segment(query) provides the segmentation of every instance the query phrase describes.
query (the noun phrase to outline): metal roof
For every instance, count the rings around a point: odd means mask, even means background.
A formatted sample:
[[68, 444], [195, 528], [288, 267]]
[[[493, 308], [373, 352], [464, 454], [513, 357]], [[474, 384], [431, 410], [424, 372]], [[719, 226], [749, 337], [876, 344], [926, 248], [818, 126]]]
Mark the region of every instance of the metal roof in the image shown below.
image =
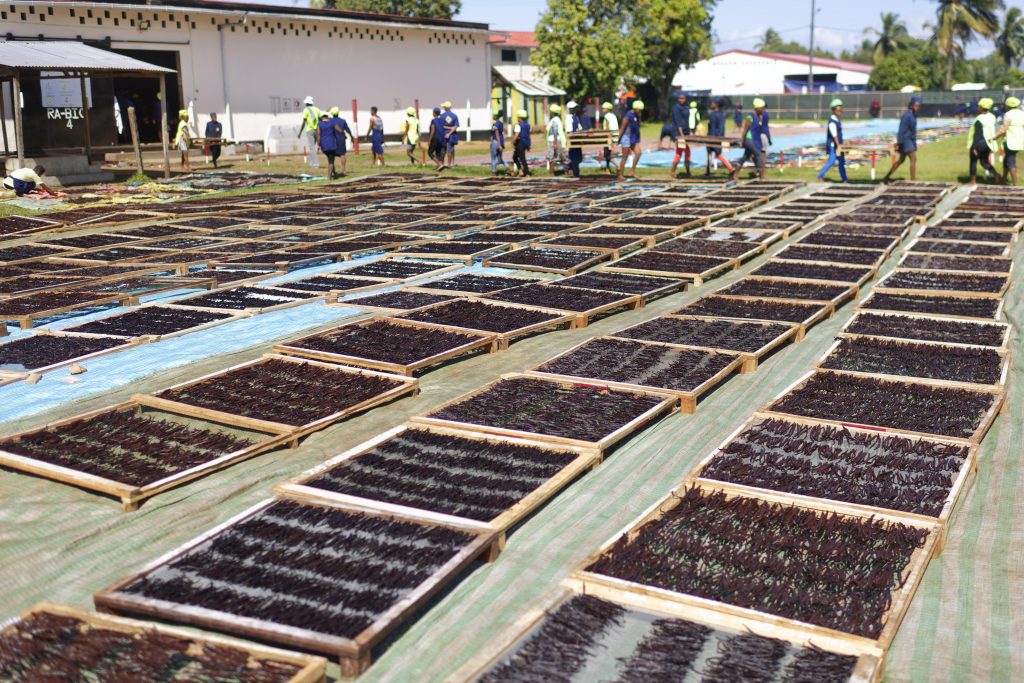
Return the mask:
[[149, 64], [145, 62], [73, 41], [0, 41], [0, 68], [84, 71], [126, 71], [155, 73], [173, 73], [173, 70]]
[[538, 67], [530, 65], [496, 65], [491, 68], [503, 81], [524, 95], [541, 97], [564, 96], [566, 92], [549, 84], [544, 74]]

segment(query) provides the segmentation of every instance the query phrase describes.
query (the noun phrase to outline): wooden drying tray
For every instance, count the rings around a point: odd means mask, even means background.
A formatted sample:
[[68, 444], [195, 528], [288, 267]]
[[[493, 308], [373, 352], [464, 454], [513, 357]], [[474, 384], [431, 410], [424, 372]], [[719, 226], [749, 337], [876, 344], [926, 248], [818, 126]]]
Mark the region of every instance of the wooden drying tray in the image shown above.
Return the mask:
[[[911, 254], [908, 249], [900, 258], [895, 267], [901, 270], [913, 272], [932, 272], [969, 275], [985, 275], [1010, 277], [1013, 269], [1013, 259], [1008, 257], [979, 255], [943, 254], [926, 253], [922, 254]], [[912, 256], [945, 257], [952, 259], [961, 258], [979, 259], [996, 263], [1004, 263], [1010, 268], [1005, 271], [999, 271], [942, 269], [933, 267], [929, 268], [916, 268], [905, 265], [905, 261]]]
[[[919, 235], [905, 247], [904, 251], [908, 254], [915, 254], [933, 256], [948, 256], [955, 257], [964, 256], [969, 257], [982, 256], [992, 258], [1007, 258], [1012, 260], [1014, 255], [1011, 248], [1016, 242], [1003, 243], [976, 241], [925, 238]], [[976, 255], [938, 252], [918, 251], [914, 248], [920, 245], [931, 243], [969, 245], [979, 245], [989, 247], [1003, 247], [999, 254]], [[1014, 234], [1015, 241], [1018, 234]]]
[[[219, 308], [214, 306], [200, 305], [194, 305], [188, 302], [211, 295], [209, 291], [177, 299], [161, 305], [172, 308], [186, 308], [192, 310], [202, 310], [221, 313], [242, 313], [250, 315], [261, 314], [325, 300], [327, 293], [316, 294], [291, 301], [262, 307], [248, 307], [243, 309], [229, 308]], [[296, 296], [300, 294], [309, 295], [311, 292], [302, 292], [281, 290], [281, 296]], [[267, 285], [263, 286], [255, 285], [256, 289], [269, 290], [272, 295], [277, 288]], [[220, 288], [215, 292], [229, 292], [239, 287], [232, 286]]]
[[735, 295], [725, 293], [725, 289], [746, 281], [764, 281], [790, 283], [796, 286], [807, 284], [813, 284], [813, 281], [792, 278], [774, 277], [763, 277], [750, 274], [715, 291], [712, 295], [730, 299], [755, 300], [765, 300], [771, 302], [783, 302], [821, 304], [827, 304], [832, 306], [834, 310], [839, 308], [848, 301], [854, 301], [859, 297], [860, 287], [853, 283], [835, 281], [827, 283], [833, 286], [845, 286], [847, 290], [829, 299], [805, 299], [776, 296]]
[[[481, 296], [504, 290], [494, 290], [490, 292], [483, 293], [470, 291], [436, 288], [432, 288], [431, 285], [434, 281], [432, 280], [417, 286], [410, 286], [405, 288], [406, 291], [420, 292], [432, 294], [468, 297], [475, 296]], [[502, 275], [499, 277], [518, 280], [521, 282], [504, 289], [509, 289], [518, 286], [530, 284], [535, 284], [546, 281], [535, 278], [521, 278]], [[556, 279], [551, 282], [558, 282]]]
[[[870, 308], [864, 305], [872, 299], [873, 295], [863, 302], [859, 303], [854, 310], [855, 314], [860, 312], [899, 315], [918, 315], [941, 319], [960, 320], [991, 323], [1001, 322], [1004, 317], [1005, 300], [996, 296], [989, 297], [997, 301], [996, 313], [992, 318], [955, 315], [939, 313], [930, 313]], [[966, 297], [959, 293], [947, 293], [935, 297], [950, 298], [956, 298], [969, 300], [978, 297]]]
[[[0, 266], [6, 267], [11, 266], [17, 266], [47, 260], [51, 258], [58, 258], [71, 256], [76, 254], [81, 250], [78, 248], [46, 243], [44, 242], [37, 242], [24, 244], [14, 248], [16, 249], [22, 246], [29, 247], [43, 247], [53, 250], [49, 253], [39, 254], [29, 257], [17, 258], [7, 261], [0, 261]], [[6, 238], [0, 236], [0, 241], [4, 241]]]
[[[250, 425], [244, 428], [267, 434], [264, 438], [250, 446], [228, 453], [209, 461], [144, 485], [138, 486], [25, 456], [4, 451], [5, 444], [29, 435], [39, 433], [80, 420], [118, 411], [142, 412], [145, 404], [133, 399], [121, 403], [80, 414], [8, 436], [0, 439], [0, 465], [6, 467], [120, 499], [123, 512], [135, 511], [143, 501], [158, 494], [288, 443], [292, 447], [297, 446], [297, 438], [287, 433], [273, 432]], [[197, 417], [175, 409], [174, 405], [160, 405], [153, 408], [173, 415]], [[214, 416], [201, 418], [213, 423], [233, 424], [220, 420]]]
[[132, 399], [143, 406], [258, 431], [263, 431], [298, 438], [312, 433], [349, 416], [381, 405], [406, 395], [416, 395], [419, 390], [418, 379], [358, 368], [354, 368], [328, 363], [278, 354], [268, 353], [259, 358], [168, 387], [162, 391], [177, 390], [211, 380], [238, 370], [273, 360], [316, 366], [340, 374], [355, 374], [380, 377], [401, 383], [401, 385], [354, 405], [308, 423], [295, 425], [265, 420], [198, 406], [172, 399], [163, 398], [153, 394], [135, 394]]
[[[785, 640], [798, 648], [821, 647], [819, 643], [787, 633], [768, 632], [764, 624], [743, 618], [733, 617], [705, 608], [652, 599], [638, 593], [624, 593], [595, 585], [584, 586], [581, 582], [566, 578], [557, 590], [547, 596], [541, 603], [518, 618], [499, 640], [486, 645], [453, 674], [452, 681], [476, 681], [510, 656], [527, 638], [536, 634], [547, 617], [576, 595], [587, 595], [620, 605], [626, 609], [651, 614], [653, 618], [681, 619], [735, 635], [755, 635]], [[838, 654], [855, 656], [857, 661], [848, 683], [881, 683], [885, 660], [881, 652], [849, 647], [844, 643], [837, 643], [827, 649]]]
[[[79, 336], [93, 336], [118, 337], [128, 340], [134, 340], [138, 343], [150, 343], [203, 330], [233, 321], [251, 317], [252, 313], [226, 309], [203, 309], [230, 316], [220, 320], [215, 320], [192, 327], [165, 334], [142, 334], [134, 337], [123, 335], [100, 333], [95, 334], [89, 333], [74, 333], [72, 330], [65, 333], [69, 334], [73, 333]], [[100, 320], [109, 320], [131, 314], [141, 310], [153, 307], [174, 309], [176, 307], [171, 304], [160, 302], [153, 302], [112, 315]], [[195, 310], [193, 307], [187, 310]]]
[[[706, 353], [713, 353], [731, 357], [731, 362], [717, 373], [694, 388], [687, 391], [649, 385], [635, 384], [600, 378], [566, 375], [548, 372], [541, 369], [544, 365], [577, 351], [582, 347], [597, 339], [607, 339], [611, 337], [595, 337], [577, 345], [544, 361], [526, 374], [530, 376], [577, 384], [634, 392], [657, 394], [662, 394], [673, 397], [679, 401], [681, 414], [691, 414], [696, 411], [697, 402], [702, 395], [723, 382], [742, 365], [744, 359], [735, 353], [718, 350], [707, 350]], [[648, 344], [644, 340], [616, 338], [614, 340], [641, 344]], [[652, 344], [656, 346], [669, 346], [662, 344]]]
[[[636, 275], [647, 275], [657, 277], [684, 278], [693, 281], [694, 286], [701, 286], [705, 280], [716, 276], [725, 271], [738, 269], [740, 263], [738, 259], [722, 257], [723, 263], [698, 273], [654, 270], [617, 266], [613, 263], [602, 267], [604, 271]], [[676, 252], [663, 252], [673, 254]]]
[[[89, 360], [145, 343], [150, 340], [142, 338], [129, 339], [112, 335], [68, 332], [40, 328], [35, 334], [28, 337], [23, 337], [8, 343], [13, 343], [36, 336], [47, 336], [71, 338], [92, 338], [121, 339], [122, 343], [117, 346], [73, 358], [23, 372], [6, 370], [0, 370], [0, 381], [9, 380], [28, 380], [33, 384], [38, 381], [41, 375], [68, 366], [71, 374], [80, 374], [86, 370], [78, 365]], [[0, 351], [4, 347], [0, 343]]]
[[[546, 238], [536, 243], [538, 247], [545, 248], [554, 248], [572, 250], [572, 249], [589, 251], [595, 249], [610, 249], [612, 253], [612, 259], [617, 260], [625, 254], [653, 245], [653, 240], [649, 238], [622, 236], [609, 236], [620, 239], [632, 239], [633, 241], [618, 247], [603, 247], [596, 245], [592, 246], [561, 243], [560, 239], [567, 236], [573, 236], [573, 233], [568, 235]], [[584, 237], [600, 237], [595, 235], [587, 235]]]
[[[399, 234], [421, 237], [434, 236], [449, 239], [468, 233], [474, 232], [477, 228], [493, 226], [497, 221], [484, 222], [474, 221], [461, 223], [448, 219], [445, 214], [433, 215], [428, 219], [412, 224], [397, 224], [391, 227], [390, 231]], [[431, 223], [442, 223], [453, 227], [447, 230], [429, 230], [425, 229], [417, 230], [416, 226]]]
[[[652, 247], [658, 242], [673, 238], [680, 232], [681, 228], [670, 228], [654, 234], [616, 233], [607, 229], [613, 227], [631, 227], [660, 228], [664, 226], [655, 226], [624, 223], [605, 223], [601, 225], [575, 232], [578, 236], [595, 237], [632, 238], [643, 241], [645, 247]], [[557, 239], [557, 237], [545, 237], [540, 239]]]
[[[458, 294], [447, 294], [450, 298], [449, 300], [429, 303], [411, 308], [402, 308], [359, 302], [359, 298], [368, 298], [379, 295], [370, 294], [366, 297], [359, 297], [355, 299], [342, 299], [330, 295], [327, 300], [327, 305], [332, 307], [351, 308], [370, 313], [389, 315], [402, 315], [436, 307], [460, 298]], [[383, 296], [390, 293], [398, 293], [406, 290], [401, 289], [394, 292], [383, 292], [378, 296]], [[344, 295], [349, 294], [345, 291]]]
[[240, 617], [229, 613], [140, 596], [121, 590], [126, 586], [178, 558], [235, 525], [278, 502], [289, 501], [317, 507], [338, 509], [351, 513], [412, 523], [430, 527], [452, 527], [393, 514], [368, 511], [334, 502], [314, 502], [286, 496], [260, 503], [207, 532], [154, 560], [137, 572], [96, 593], [93, 601], [99, 611], [145, 616], [226, 633], [339, 658], [342, 678], [353, 678], [368, 670], [372, 660], [372, 648], [382, 641], [397, 626], [408, 619], [446, 585], [459, 577], [479, 557], [492, 562], [500, 551], [497, 533], [477, 530], [475, 537], [415, 589], [393, 605], [362, 632], [353, 638], [334, 636], [307, 629], [251, 618]]
[[502, 252], [511, 250], [513, 243], [508, 242], [488, 247], [484, 247], [473, 253], [463, 254], [453, 252], [449, 253], [443, 253], [424, 251], [417, 251], [414, 246], [407, 251], [400, 251], [395, 253], [394, 257], [399, 260], [404, 258], [419, 259], [425, 259], [432, 258], [442, 260], [452, 260], [457, 261], [467, 266], [471, 266], [475, 261]]
[[793, 259], [780, 256], [781, 251], [775, 254], [770, 260], [785, 263], [808, 264], [827, 267], [853, 267], [869, 269], [868, 279], [875, 277], [881, 266], [882, 260], [878, 260], [873, 264], [858, 264], [846, 262], [828, 261], [818, 261], [803, 259]]
[[[282, 272], [287, 272], [293, 268], [299, 268], [325, 262], [337, 262], [342, 259], [339, 251], [313, 254], [305, 258], [294, 260], [275, 260], [273, 253], [268, 253], [266, 260], [257, 262], [247, 261], [219, 260], [213, 256], [209, 261], [208, 266], [212, 271], [219, 268], [266, 269], [271, 269]], [[237, 258], [248, 258], [248, 256]]]
[[[365, 281], [365, 285], [349, 288], [341, 287], [322, 291], [322, 295], [329, 300], [335, 300], [339, 297], [357, 293], [362, 293], [397, 285], [401, 281], [382, 278], [373, 278], [361, 276], [346, 276], [345, 279]], [[292, 284], [299, 283], [305, 280], [315, 278], [330, 278], [339, 274], [337, 272], [327, 272], [314, 275], [310, 275], [287, 282], [280, 282], [264, 285], [286, 293], [307, 294], [313, 291], [288, 286]]]
[[[574, 317], [573, 328], [585, 328], [596, 317], [621, 308], [636, 309], [641, 308], [644, 304], [644, 299], [639, 295], [632, 295], [604, 290], [588, 290], [584, 288], [571, 288], [583, 291], [596, 291], [606, 294], [618, 295], [620, 299], [583, 311], [573, 311], [569, 310], [530, 304], [522, 304], [515, 302], [506, 302], [499, 299], [489, 298], [491, 294], [471, 295], [469, 298], [487, 303], [498, 303], [503, 304], [510, 303], [517, 306], [546, 312], [556, 315], [568, 315]], [[558, 285], [558, 281], [551, 281], [551, 285]]]
[[[1009, 273], [967, 273], [955, 271], [927, 271], [896, 268], [884, 277], [874, 286], [873, 291], [877, 293], [902, 294], [907, 294], [929, 296], [947, 296], [952, 295], [964, 297], [985, 298], [1000, 298], [1004, 296], [1011, 284], [1011, 278]], [[926, 272], [934, 274], [947, 276], [970, 275], [983, 276], [1004, 279], [1003, 283], [998, 292], [982, 292], [954, 289], [916, 289], [892, 287], [886, 287], [886, 282], [896, 274], [903, 272]]]
[[[928, 530], [929, 534], [924, 545], [914, 551], [904, 572], [901, 587], [893, 592], [891, 605], [883, 618], [884, 628], [877, 640], [710, 599], [664, 589], [590, 572], [585, 569], [598, 559], [624, 536], [635, 539], [642, 526], [661, 518], [678, 504], [681, 492], [690, 485], [685, 483], [646, 510], [639, 518], [616, 533], [597, 551], [581, 563], [570, 579], [578, 592], [629, 603], [639, 600], [652, 607], [671, 604], [687, 611], [694, 607], [715, 612], [727, 623], [765, 637], [772, 637], [844, 652], [884, 653], [891, 644], [928, 565], [935, 553], [940, 533], [938, 525], [932, 522], [914, 522], [900, 518], [899, 522]], [[845, 517], [870, 519], [872, 515], [851, 510]], [[698, 488], [709, 493], [722, 490], [719, 486], [702, 486]], [[801, 503], [794, 503], [794, 507], [815, 510], [821, 509]], [[729, 498], [748, 497], [727, 490]]]
[[452, 429], [461, 433], [465, 431], [489, 435], [504, 436], [597, 450], [603, 452], [622, 440], [656, 420], [675, 412], [678, 406], [678, 399], [663, 393], [648, 391], [632, 391], [626, 393], [638, 393], [659, 398], [660, 402], [626, 424], [603, 436], [595, 435], [590, 441], [472, 423], [466, 423], [431, 417], [435, 413], [487, 391], [502, 381], [520, 379], [558, 384], [564, 386], [578, 385], [589, 388], [617, 392], [624, 391], [588, 381], [582, 382], [569, 382], [543, 376], [520, 373], [509, 373], [477, 389], [435, 407], [426, 415], [412, 417], [408, 424], [412, 426], [424, 426], [432, 428]]
[[[392, 257], [395, 255], [388, 255], [383, 258], [360, 265], [350, 269], [345, 269], [333, 271], [323, 274], [335, 275], [346, 277], [357, 277], [364, 278], [371, 277], [391, 280], [391, 284], [397, 284], [409, 282], [430, 277], [431, 278], [461, 270], [464, 266], [461, 264], [448, 264], [436, 262], [437, 268], [423, 273], [415, 274], [404, 277], [397, 277], [385, 278], [382, 276], [360, 276], [350, 275], [351, 270], [367, 265], [377, 265], [397, 261]], [[425, 259], [428, 263], [435, 263]]]
[[129, 294], [111, 294], [103, 296], [98, 296], [94, 299], [56, 308], [37, 311], [25, 314], [7, 316], [0, 313], [0, 321], [16, 322], [21, 329], [30, 329], [34, 327], [36, 321], [71, 311], [114, 303], [121, 305], [137, 305], [137, 295]]
[[[684, 292], [690, 283], [684, 279], [676, 279], [676, 282], [636, 295], [641, 298], [641, 307], [652, 301], [662, 297]], [[588, 289], [596, 291], [601, 291], [627, 295], [627, 293], [616, 290], [608, 289], [597, 290], [591, 287], [577, 287], [581, 289]], [[565, 287], [576, 287], [575, 285], [570, 285], [566, 284], [566, 279], [549, 281], [552, 284]], [[600, 267], [591, 272], [594, 274], [605, 272], [604, 267]]]
[[[883, 262], [890, 256], [901, 242], [894, 237], [882, 237], [882, 239], [890, 239], [890, 245], [884, 248], [875, 248], [855, 247], [839, 245], [816, 244], [804, 241], [815, 231], [811, 231], [806, 235], [791, 244], [806, 247], [838, 248], [870, 252], [882, 252], [881, 261]], [[875, 236], [866, 236], [869, 237], [877, 237]]]
[[850, 327], [857, 321], [862, 314], [868, 314], [881, 316], [891, 316], [931, 320], [949, 321], [949, 318], [938, 317], [930, 314], [895, 312], [891, 313], [871, 310], [857, 310], [855, 315], [837, 335], [837, 337], [855, 339], [860, 338], [883, 339], [893, 341], [903, 341], [932, 346], [945, 346], [969, 348], [991, 348], [1002, 351], [1009, 350], [1011, 325], [992, 320], [959, 319], [957, 322], [979, 325], [998, 326], [1003, 327], [1003, 332], [1000, 342], [997, 346], [990, 346], [942, 341], [921, 340], [908, 337], [899, 337], [892, 335], [870, 335], [847, 332]]
[[696, 135], [684, 134], [678, 138], [677, 149], [682, 149], [692, 145], [700, 145], [720, 148], [726, 151], [732, 147], [742, 147], [742, 139], [738, 136], [726, 136]]
[[373, 317], [333, 328], [276, 344], [273, 348], [274, 353], [308, 358], [333, 363], [358, 366], [411, 377], [416, 371], [486, 347], [489, 353], [498, 351], [498, 340], [496, 334], [477, 331], [467, 331], [462, 333], [477, 338], [472, 341], [434, 355], [408, 363], [391, 362], [301, 347], [301, 342], [322, 336], [333, 331], [351, 327], [364, 327], [381, 321], [408, 328], [410, 332], [435, 330], [440, 331], [437, 327], [399, 318]]
[[[565, 268], [561, 268], [528, 264], [518, 264], [510, 262], [502, 262], [500, 258], [514, 252], [510, 252], [485, 259], [482, 263], [482, 267], [497, 267], [518, 270], [524, 270], [555, 273], [567, 276], [576, 274], [594, 265], [612, 257], [612, 250], [595, 248], [575, 250], [580, 251], [598, 252], [594, 257]], [[540, 248], [538, 245], [531, 245], [525, 250], [534, 250]]]
[[[1006, 391], [1009, 370], [1011, 365], [1011, 351], [1007, 349], [992, 349], [1000, 358], [1000, 378], [995, 382], [990, 384], [904, 375], [894, 375], [882, 373], [862, 372], [822, 367], [827, 359], [840, 345], [844, 339], [868, 338], [857, 335], [844, 335], [832, 344], [815, 363], [814, 370], [871, 379], [925, 383], [937, 386], [982, 391], [993, 388]], [[955, 345], [935, 343], [929, 345], [936, 364], [942, 363], [942, 352], [957, 348], [964, 348], [964, 345]], [[904, 344], [915, 344], [916, 342], [908, 340], [886, 339], [888, 341]]]
[[[667, 251], [667, 253], [680, 254], [698, 256], [710, 256], [716, 258], [734, 258], [740, 264], [746, 261], [761, 255], [765, 253], [767, 249], [767, 245], [763, 243], [751, 242], [750, 247], [747, 251], [737, 256], [730, 257], [675, 250]], [[684, 237], [681, 236], [681, 239], [693, 239]]]
[[[497, 306], [513, 310], [526, 310], [547, 312], [554, 316], [552, 319], [528, 325], [506, 332], [490, 332], [486, 330], [414, 320], [409, 321], [424, 327], [451, 331], [463, 334], [495, 334], [499, 350], [507, 350], [511, 342], [517, 338], [564, 326], [569, 329], [575, 329], [578, 319], [575, 314], [563, 314], [558, 311], [491, 300], [477, 299], [476, 302], [492, 306]], [[409, 313], [405, 312], [400, 316], [394, 316], [393, 320], [406, 320], [403, 316]]]
[[[968, 454], [950, 487], [941, 511], [937, 517], [899, 510], [799, 494], [790, 493], [702, 477], [702, 473], [727, 445], [749, 428], [764, 421], [767, 417], [755, 415], [731, 434], [712, 452], [700, 461], [687, 477], [686, 481], [706, 488], [715, 489], [777, 503], [792, 504], [830, 512], [874, 517], [881, 520], [913, 524], [935, 523], [939, 525], [939, 537], [936, 548], [936, 556], [943, 549], [949, 528], [962, 503], [976, 478], [978, 462], [978, 445], [967, 445]], [[963, 446], [964, 444], [942, 438], [900, 434], [895, 436], [911, 440]], [[859, 436], [883, 436], [873, 429], [844, 426], [847, 431]], [[809, 422], [787, 416], [773, 415], [771, 419], [802, 425]]]
[[[821, 305], [818, 311], [802, 321], [795, 323], [791, 321], [773, 320], [766, 318], [734, 318], [726, 316], [700, 315], [686, 312], [686, 306], [669, 313], [673, 316], [709, 320], [728, 320], [740, 322], [770, 323], [796, 325], [796, 332], [793, 338], [793, 342], [799, 342], [804, 339], [809, 329], [821, 321], [834, 315], [836, 309], [829, 305]], [[748, 297], [728, 297], [732, 299], [760, 302], [801, 303], [812, 305], [819, 305], [812, 302], [803, 302], [792, 300], [753, 299]]]
[[[754, 352], [746, 352], [707, 346], [680, 344], [654, 341], [643, 339], [635, 339], [625, 336], [616, 336], [620, 333], [614, 332], [608, 336], [618, 339], [623, 339], [661, 345], [678, 349], [689, 349], [734, 354], [740, 358], [739, 374], [748, 374], [754, 372], [758, 367], [760, 360], [778, 347], [790, 340], [794, 340], [800, 328], [799, 324], [775, 321], [767, 321], [732, 319], [727, 319], [731, 322], [741, 322], [757, 325], [771, 324], [783, 326], [789, 328]], [[709, 321], [716, 318], [676, 314], [668, 314], [664, 317]]]
[[[209, 278], [195, 278], [194, 280], [201, 283], [212, 282], [208, 287], [205, 283], [202, 287], [212, 291], [213, 290], [232, 288], [238, 286], [249, 285], [253, 285], [261, 281], [272, 277], [276, 277], [277, 273], [270, 271], [262, 271], [257, 275], [227, 282], [222, 285], [218, 284], [216, 278], [212, 276]], [[180, 275], [176, 276], [157, 276], [152, 279], [158, 282], [186, 283], [189, 281], [183, 281]]]
[[[840, 418], [830, 419], [809, 417], [773, 410], [772, 406], [788, 394], [800, 389], [816, 374], [830, 373], [831, 371], [815, 369], [805, 374], [771, 400], [766, 407], [755, 413], [755, 417], [781, 417], [788, 420], [805, 424], [825, 424], [844, 428], [855, 427], [900, 436], [925, 437], [969, 445], [976, 445], [980, 443], [1000, 412], [1005, 409], [1006, 393], [1000, 388], [983, 385], [972, 386], [969, 391], [991, 395], [991, 401], [974, 432], [969, 437], [959, 437], [901, 429], [882, 425], [864, 424], [844, 421]], [[906, 385], [920, 385], [944, 388], [949, 389], [932, 381], [916, 379], [890, 380], [877, 376], [878, 381]]]
[[[765, 248], [784, 238], [784, 232], [776, 230], [757, 228], [747, 229], [739, 227], [734, 228], [726, 227], [717, 227], [710, 225], [690, 230], [690, 229], [680, 235], [682, 237], [693, 237], [694, 234], [703, 230], [710, 230], [716, 233], [726, 234], [731, 233], [758, 233], [763, 235], [764, 239], [754, 241], [746, 240], [753, 244], [763, 244]], [[740, 241], [738, 240], [729, 240], [732, 241]]]
[[610, 148], [614, 146], [613, 142], [614, 134], [612, 130], [591, 129], [586, 131], [567, 133], [566, 136], [569, 149], [581, 149], [594, 146], [606, 148]]
[[[276, 486], [274, 491], [279, 495], [314, 501], [336, 502], [353, 507], [386, 514], [391, 513], [404, 518], [445, 525], [473, 532], [486, 531], [496, 533], [501, 550], [505, 547], [506, 533], [582, 475], [596, 467], [602, 460], [600, 451], [566, 445], [556, 445], [542, 441], [505, 437], [423, 425], [408, 424], [393, 428], [347, 451]], [[576, 458], [539, 486], [491, 520], [483, 521], [349, 494], [339, 493], [307, 484], [342, 464], [355, 460], [384, 443], [408, 431], [444, 435], [489, 444], [501, 444], [530, 447], [547, 451], [571, 454]]]
[[[90, 612], [42, 601], [16, 618], [4, 623], [0, 633], [14, 628], [19, 620], [26, 620], [36, 615], [50, 615], [74, 619], [83, 623], [85, 629], [101, 629], [138, 636], [154, 632], [159, 636], [186, 641], [189, 645], [188, 650], [206, 648], [227, 648], [247, 655], [258, 667], [260, 660], [296, 666], [300, 669], [286, 683], [325, 683], [326, 661], [322, 658], [283, 650], [236, 639], [172, 627], [148, 621], [143, 621]], [[116, 676], [116, 672], [108, 672]]]

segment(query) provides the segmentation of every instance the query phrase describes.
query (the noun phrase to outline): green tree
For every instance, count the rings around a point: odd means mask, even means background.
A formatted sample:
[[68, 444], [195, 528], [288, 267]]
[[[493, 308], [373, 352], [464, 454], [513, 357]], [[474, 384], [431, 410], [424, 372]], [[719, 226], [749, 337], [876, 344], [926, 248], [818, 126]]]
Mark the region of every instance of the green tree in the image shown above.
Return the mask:
[[859, 47], [854, 50], [849, 51], [845, 50], [841, 53], [839, 58], [843, 60], [868, 65], [873, 65], [875, 61], [874, 58], [874, 43], [868, 39], [864, 39]]
[[715, 0], [640, 0], [640, 9], [636, 28], [643, 43], [644, 62], [641, 66], [639, 75], [646, 78], [657, 95], [658, 110], [663, 116], [668, 110], [673, 80], [683, 65], [689, 66], [702, 59], [710, 56], [712, 11]]
[[977, 37], [994, 37], [999, 27], [998, 17], [996, 11], [1003, 7], [1003, 0], [938, 0], [937, 19], [935, 38], [939, 51], [945, 58], [945, 75], [942, 83], [944, 88], [948, 88], [952, 85], [954, 64], [963, 53], [966, 45]]
[[1024, 17], [1020, 8], [1012, 6], [1005, 14], [1001, 28], [995, 40], [997, 53], [1007, 67], [1016, 67], [1024, 56]]
[[[869, 79], [869, 87], [881, 90], [898, 90], [908, 85], [914, 85], [926, 90], [941, 87], [941, 74], [944, 58], [932, 42], [908, 37], [905, 47], [895, 51], [875, 64]], [[955, 72], [959, 75], [963, 73], [964, 68], [961, 64]]]
[[310, 6], [316, 8], [327, 8], [415, 17], [450, 19], [461, 9], [461, 0], [310, 0]]
[[864, 31], [869, 34], [877, 35], [877, 39], [873, 46], [873, 62], [877, 62], [904, 46], [909, 35], [905, 22], [899, 18], [898, 13], [884, 12], [880, 15], [881, 23], [881, 29], [869, 28]]
[[[761, 52], [765, 52], [785, 54], [798, 54], [805, 55], [809, 52], [806, 46], [797, 41], [784, 41], [779, 33], [772, 28], [767, 28], [763, 37], [755, 46], [755, 50]], [[831, 58], [835, 58], [834, 53], [820, 48], [815, 48], [814, 55], [818, 57]]]
[[643, 40], [639, 32], [634, 30], [637, 16], [634, 5], [615, 0], [549, 0], [547, 9], [541, 16], [536, 27], [535, 36], [539, 47], [531, 52], [531, 62], [546, 72], [552, 84], [565, 90], [576, 99], [603, 95], [612, 92], [621, 81], [632, 79], [641, 71], [645, 60]]

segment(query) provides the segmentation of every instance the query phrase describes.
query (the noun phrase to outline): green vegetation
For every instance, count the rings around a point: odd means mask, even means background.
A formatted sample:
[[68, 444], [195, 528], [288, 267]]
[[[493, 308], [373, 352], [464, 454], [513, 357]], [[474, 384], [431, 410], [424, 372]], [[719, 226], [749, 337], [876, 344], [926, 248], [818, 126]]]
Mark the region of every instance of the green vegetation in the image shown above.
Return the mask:
[[310, 0], [310, 6], [314, 8], [328, 8], [415, 17], [424, 17], [450, 19], [461, 9], [461, 0]]
[[953, 84], [954, 64], [963, 59], [967, 43], [979, 36], [991, 38], [995, 36], [999, 27], [999, 20], [996, 10], [1003, 8], [1003, 0], [938, 0], [937, 23], [935, 30], [935, 39], [938, 50], [945, 57], [945, 72], [942, 84], [944, 88], [948, 88]]

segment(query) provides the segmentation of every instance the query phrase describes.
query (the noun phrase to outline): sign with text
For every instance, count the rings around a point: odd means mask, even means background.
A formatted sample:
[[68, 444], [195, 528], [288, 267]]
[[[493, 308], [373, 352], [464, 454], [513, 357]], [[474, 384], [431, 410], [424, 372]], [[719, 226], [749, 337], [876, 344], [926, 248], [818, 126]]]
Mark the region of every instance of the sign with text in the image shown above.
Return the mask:
[[[42, 106], [48, 109], [67, 108], [65, 107], [79, 108], [83, 107], [81, 82], [76, 78], [47, 78], [47, 76], [60, 75], [53, 72], [41, 72], [40, 84], [42, 99]], [[92, 100], [90, 79], [86, 78], [85, 83], [86, 98]]]

